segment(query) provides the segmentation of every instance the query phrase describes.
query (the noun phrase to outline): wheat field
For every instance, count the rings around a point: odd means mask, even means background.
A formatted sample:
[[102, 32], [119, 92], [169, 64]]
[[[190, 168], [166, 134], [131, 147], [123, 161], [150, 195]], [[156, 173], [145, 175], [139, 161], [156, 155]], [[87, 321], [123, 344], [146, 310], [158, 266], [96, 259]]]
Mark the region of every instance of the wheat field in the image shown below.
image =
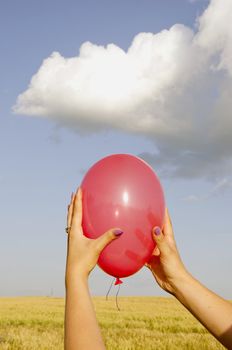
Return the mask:
[[[165, 350], [197, 349], [196, 350], [206, 349], [210, 350], [219, 349], [224, 349], [177, 301], [171, 298], [157, 297], [119, 297], [118, 302], [120, 307], [120, 311], [116, 310], [115, 297], [110, 297], [107, 302], [104, 297], [93, 297], [94, 305], [105, 343], [108, 350], [146, 350], [154, 349]], [[34, 297], [20, 297], [16, 298], [0, 298], [0, 350], [56, 350], [63, 349], [63, 336], [64, 302], [64, 298]]]

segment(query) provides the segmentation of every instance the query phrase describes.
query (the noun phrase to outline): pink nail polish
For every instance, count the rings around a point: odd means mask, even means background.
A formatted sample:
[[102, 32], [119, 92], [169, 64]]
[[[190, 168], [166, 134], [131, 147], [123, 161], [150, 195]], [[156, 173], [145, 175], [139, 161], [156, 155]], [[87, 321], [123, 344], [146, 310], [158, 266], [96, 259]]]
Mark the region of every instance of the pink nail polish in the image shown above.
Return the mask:
[[154, 231], [155, 235], [158, 236], [161, 234], [161, 229], [158, 227], [156, 227]]
[[123, 231], [119, 229], [115, 229], [114, 231], [113, 229], [113, 232], [115, 236], [119, 236], [123, 234], [124, 232]]

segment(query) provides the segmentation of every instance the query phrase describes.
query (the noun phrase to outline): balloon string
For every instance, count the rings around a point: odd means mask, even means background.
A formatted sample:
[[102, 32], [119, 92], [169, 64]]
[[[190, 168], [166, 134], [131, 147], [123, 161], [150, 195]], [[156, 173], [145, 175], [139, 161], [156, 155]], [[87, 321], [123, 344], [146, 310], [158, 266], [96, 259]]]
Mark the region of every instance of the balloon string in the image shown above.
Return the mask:
[[112, 281], [112, 282], [108, 291], [106, 295], [106, 300], [108, 300], [108, 296], [113, 284], [114, 280], [114, 277]]
[[116, 305], [119, 312], [120, 310], [120, 309], [118, 305], [118, 299], [117, 298], [120, 290], [121, 284], [118, 285], [118, 290], [116, 294]]

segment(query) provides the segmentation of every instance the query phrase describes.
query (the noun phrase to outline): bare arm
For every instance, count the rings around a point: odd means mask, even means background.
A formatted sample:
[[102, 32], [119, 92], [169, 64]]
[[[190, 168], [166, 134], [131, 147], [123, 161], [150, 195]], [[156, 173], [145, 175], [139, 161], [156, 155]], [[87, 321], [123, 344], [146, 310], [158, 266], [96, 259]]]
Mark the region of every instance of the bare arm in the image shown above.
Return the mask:
[[104, 247], [119, 236], [123, 232], [118, 229], [112, 229], [99, 237], [98, 239], [89, 239], [83, 235], [82, 224], [82, 191], [79, 189], [77, 194], [72, 197], [68, 212], [68, 225], [71, 229], [68, 235], [68, 246], [66, 268], [66, 276], [65, 280], [66, 290], [65, 321], [65, 335], [64, 346], [65, 350], [105, 350], [104, 344], [96, 317], [94, 308], [89, 291], [88, 284], [88, 276], [96, 264], [99, 256]]
[[225, 300], [208, 289], [190, 275], [188, 274], [183, 277], [182, 281], [176, 283], [175, 287], [174, 292], [175, 297], [198, 319], [221, 343], [229, 349], [232, 349], [232, 304], [226, 300]]
[[224, 346], [232, 350], [232, 304], [228, 301], [215, 294], [204, 286], [198, 281], [187, 271], [182, 262], [177, 249], [174, 237], [171, 221], [167, 209], [166, 211], [165, 222], [163, 232], [158, 228], [154, 228], [153, 233], [153, 238], [157, 245], [150, 260], [147, 264], [161, 288], [174, 295]]
[[100, 330], [97, 322], [95, 313], [88, 287], [88, 282], [87, 278], [81, 276], [75, 275], [72, 282], [67, 283], [66, 292], [65, 324], [65, 350], [73, 350], [84, 349], [88, 350], [94, 349], [101, 350], [105, 349]]

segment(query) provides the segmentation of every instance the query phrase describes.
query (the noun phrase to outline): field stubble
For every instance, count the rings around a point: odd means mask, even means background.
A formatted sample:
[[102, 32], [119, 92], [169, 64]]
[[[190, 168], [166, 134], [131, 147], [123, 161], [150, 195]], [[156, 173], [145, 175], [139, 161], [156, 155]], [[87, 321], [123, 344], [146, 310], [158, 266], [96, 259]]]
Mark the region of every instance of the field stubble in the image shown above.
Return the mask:
[[[120, 311], [117, 310], [115, 303], [115, 297], [110, 297], [107, 302], [104, 297], [93, 297], [93, 301], [107, 350], [150, 350], [155, 349], [164, 350], [179, 350], [183, 349], [192, 350], [206, 350], [225, 349], [173, 298], [153, 297], [119, 297], [119, 301]], [[58, 350], [63, 349], [63, 336], [64, 302], [64, 298], [34, 297], [20, 297], [16, 298], [0, 298], [0, 350]]]

